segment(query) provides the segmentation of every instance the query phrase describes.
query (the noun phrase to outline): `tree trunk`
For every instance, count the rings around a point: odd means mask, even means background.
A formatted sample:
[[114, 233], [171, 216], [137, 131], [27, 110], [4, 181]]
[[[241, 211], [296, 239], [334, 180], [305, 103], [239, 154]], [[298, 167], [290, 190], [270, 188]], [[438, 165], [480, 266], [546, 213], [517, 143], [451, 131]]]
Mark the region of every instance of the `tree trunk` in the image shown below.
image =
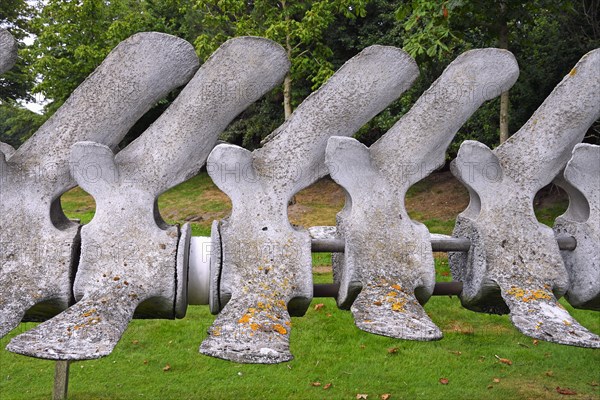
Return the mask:
[[509, 105], [509, 92], [507, 91], [501, 94], [500, 105], [500, 144], [504, 143], [508, 139], [509, 135], [508, 117], [509, 117], [508, 113]]
[[[284, 117], [286, 121], [289, 118], [293, 112], [291, 99], [292, 93], [292, 80], [290, 72], [288, 72], [285, 77], [283, 86], [284, 106]], [[282, 8], [285, 14], [286, 28], [286, 41], [285, 45], [288, 58], [291, 63], [292, 57], [292, 49], [289, 29], [290, 27], [290, 20], [288, 15], [286, 12], [286, 0], [281, 1]]]
[[[501, 94], [500, 105], [500, 116], [499, 120], [500, 128], [500, 144], [504, 143], [509, 138], [509, 92], [507, 91]], [[499, 32], [499, 47], [503, 49], [508, 49], [508, 26], [506, 16], [506, 8], [507, 6], [505, 2], [501, 2], [500, 5]]]
[[292, 80], [289, 72], [285, 77], [284, 82], [283, 90], [284, 102], [284, 115], [286, 120], [289, 118], [292, 113], [291, 96], [292, 84], [291, 86]]

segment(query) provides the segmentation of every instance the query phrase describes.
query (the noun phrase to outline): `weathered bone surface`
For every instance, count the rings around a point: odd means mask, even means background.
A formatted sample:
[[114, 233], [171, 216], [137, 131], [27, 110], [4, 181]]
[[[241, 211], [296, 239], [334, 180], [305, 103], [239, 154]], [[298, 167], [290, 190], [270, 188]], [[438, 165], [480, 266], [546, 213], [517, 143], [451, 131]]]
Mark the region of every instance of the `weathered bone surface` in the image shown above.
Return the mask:
[[312, 297], [311, 252], [311, 240], [307, 230], [291, 227], [287, 215], [288, 200], [297, 192], [328, 173], [324, 163], [327, 138], [333, 135], [351, 135], [409, 87], [417, 75], [417, 68], [413, 60], [398, 48], [371, 46], [349, 61], [319, 90], [307, 98], [286, 122], [271, 135], [264, 146], [252, 153], [237, 146], [219, 144], [209, 156], [208, 171], [215, 183], [232, 198], [233, 208], [230, 218], [222, 221], [218, 227], [222, 241], [221, 302], [232, 296], [209, 330], [209, 337], [201, 344], [200, 351], [205, 354], [238, 362], [255, 363], [277, 363], [293, 359], [289, 349], [289, 337], [291, 329], [290, 313], [300, 315], [304, 313]]
[[[78, 184], [95, 198], [97, 206], [94, 219], [82, 229], [82, 253], [74, 288], [78, 303], [60, 315], [13, 340], [8, 347], [11, 351], [43, 358], [76, 360], [97, 358], [109, 354], [117, 343], [137, 308], [139, 314], [163, 318], [184, 317], [187, 301], [179, 293], [187, 286], [187, 265], [176, 265], [178, 246], [183, 250], [189, 243], [179, 244], [179, 229], [162, 221], [156, 209], [156, 200], [161, 193], [195, 175], [204, 164], [219, 135], [240, 112], [282, 81], [290, 65], [283, 48], [270, 40], [243, 36], [226, 42], [204, 64], [165, 113], [134, 142], [115, 156], [108, 147], [90, 142], [79, 143], [74, 146], [71, 159], [78, 164], [75, 173]], [[84, 173], [94, 165], [102, 174], [91, 178]], [[189, 232], [184, 233], [185, 240], [189, 240]]]
[[578, 245], [574, 251], [560, 251], [569, 275], [569, 288], [565, 296], [571, 305], [577, 308], [595, 310], [600, 311], [600, 146], [588, 144], [578, 144], [574, 149], [573, 154], [564, 171], [564, 178], [556, 181], [568, 192], [570, 201], [566, 212], [555, 220], [554, 231], [557, 236], [568, 235], [575, 237]]
[[17, 44], [15, 40], [12, 36], [6, 29], [0, 28], [0, 74], [1, 74], [11, 69], [14, 65], [17, 59]]
[[471, 199], [468, 208], [459, 215], [453, 236], [470, 238], [472, 244], [469, 253], [454, 253], [449, 256], [453, 278], [464, 283], [461, 299], [464, 306], [472, 310], [496, 313], [510, 312], [512, 322], [522, 333], [535, 338], [560, 343], [588, 347], [600, 347], [600, 338], [579, 325], [557, 301], [568, 289], [568, 276], [552, 230], [538, 222], [533, 212], [533, 199], [537, 191], [552, 181], [565, 166], [575, 145], [580, 142], [588, 128], [600, 115], [600, 48], [585, 55], [548, 97], [522, 128], [506, 142], [493, 151], [478, 142], [467, 141], [462, 144], [457, 158], [452, 164], [452, 171], [469, 189]]
[[334, 280], [341, 284], [338, 305], [342, 308], [351, 308], [357, 327], [368, 332], [397, 338], [417, 340], [434, 340], [442, 338], [442, 333], [426, 314], [422, 306], [432, 294], [435, 283], [435, 271], [430, 235], [425, 225], [410, 219], [404, 205], [404, 198], [409, 187], [443, 165], [446, 149], [457, 131], [484, 101], [494, 98], [513, 85], [519, 74], [517, 62], [509, 51], [497, 49], [480, 49], [466, 52], [453, 61], [440, 77], [406, 114], [380, 139], [369, 148], [354, 139], [334, 137], [329, 140], [327, 148], [327, 164], [330, 168], [332, 178], [346, 190], [349, 196], [346, 206], [338, 215], [338, 230], [346, 241], [345, 254], [334, 254]]
[[69, 155], [72, 144], [81, 140], [94, 140], [109, 146], [115, 146], [140, 117], [173, 89], [187, 83], [199, 65], [193, 47], [182, 39], [159, 33], [144, 33], [135, 35], [118, 45], [98, 68], [74, 92], [61, 108], [24, 144], [16, 152], [7, 145], [1, 145], [0, 164], [0, 336], [4, 336], [21, 321], [25, 312], [37, 304], [31, 315], [43, 317], [54, 315], [68, 307], [73, 298], [72, 289], [75, 257], [79, 244], [79, 226], [69, 221], [62, 212], [60, 205], [60, 195], [76, 184], [70, 173]]

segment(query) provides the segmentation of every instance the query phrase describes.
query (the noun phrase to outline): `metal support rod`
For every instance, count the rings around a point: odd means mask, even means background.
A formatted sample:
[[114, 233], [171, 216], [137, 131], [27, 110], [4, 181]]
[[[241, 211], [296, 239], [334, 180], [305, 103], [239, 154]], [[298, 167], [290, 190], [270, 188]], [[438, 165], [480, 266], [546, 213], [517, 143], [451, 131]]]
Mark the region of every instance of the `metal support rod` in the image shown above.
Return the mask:
[[68, 395], [68, 389], [69, 373], [70, 361], [56, 361], [55, 366], [54, 385], [53, 389], [53, 393], [52, 400], [66, 400]]
[[[470, 248], [470, 239], [449, 237], [443, 238], [435, 237], [431, 239], [432, 250], [435, 252], [467, 252]], [[312, 239], [312, 252], [331, 252], [344, 253], [345, 243], [344, 239]], [[569, 236], [557, 237], [557, 242], [560, 250], [567, 250], [571, 251], [575, 249], [577, 245], [576, 238]]]
[[[463, 283], [458, 281], [453, 281], [451, 282], [436, 282], [433, 293], [433, 296], [444, 296], [459, 295], [462, 291]], [[313, 284], [313, 298], [324, 298], [326, 297], [337, 298], [339, 289], [339, 284], [333, 283], [328, 284]]]

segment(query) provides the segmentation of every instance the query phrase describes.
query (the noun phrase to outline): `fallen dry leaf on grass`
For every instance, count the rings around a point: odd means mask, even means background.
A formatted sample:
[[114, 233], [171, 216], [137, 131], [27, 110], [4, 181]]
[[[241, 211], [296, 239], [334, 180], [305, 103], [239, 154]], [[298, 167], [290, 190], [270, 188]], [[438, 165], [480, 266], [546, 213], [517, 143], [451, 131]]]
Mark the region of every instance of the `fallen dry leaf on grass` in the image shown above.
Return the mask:
[[318, 382], [313, 382], [312, 381], [311, 386], [316, 387], [322, 386], [321, 385], [321, 383], [317, 381]]
[[499, 361], [500, 362], [508, 365], [512, 365], [512, 361], [511, 360], [506, 358], [502, 358], [496, 355], [495, 356]]
[[134, 346], [135, 345], [139, 344], [139, 340], [134, 340], [131, 342]]
[[332, 383], [327, 383], [327, 384], [323, 386], [324, 391], [325, 390], [329, 389], [332, 385]]
[[316, 304], [314, 307], [314, 310], [317, 311], [318, 311], [324, 307], [324, 304], [322, 303], [318, 303], [320, 304]]
[[171, 370], [171, 368], [170, 364], [167, 363], [163, 369], [163, 371], [165, 371], [166, 372]]
[[553, 371], [550, 370], [546, 372], [545, 375], [549, 377], [552, 377], [553, 375]]
[[564, 388], [556, 387], [556, 390], [559, 394], [564, 395], [575, 395], [578, 393], [568, 388]]
[[455, 355], [458, 356], [462, 355], [462, 352], [458, 351], [449, 351], [450, 353]]
[[493, 382], [495, 383], [499, 383], [500, 381], [500, 379], [498, 378], [493, 378]]
[[440, 378], [439, 381], [439, 383], [443, 385], [447, 385], [449, 384], [449, 380], [446, 378]]
[[385, 393], [387, 394], [382, 394], [380, 397], [381, 400], [389, 400], [391, 398], [391, 394], [389, 394]]
[[387, 351], [389, 354], [396, 354], [398, 352], [399, 348], [395, 347], [391, 348], [388, 348]]
[[357, 400], [361, 400], [362, 399], [367, 400], [368, 398], [368, 394], [357, 394], [356, 397]]

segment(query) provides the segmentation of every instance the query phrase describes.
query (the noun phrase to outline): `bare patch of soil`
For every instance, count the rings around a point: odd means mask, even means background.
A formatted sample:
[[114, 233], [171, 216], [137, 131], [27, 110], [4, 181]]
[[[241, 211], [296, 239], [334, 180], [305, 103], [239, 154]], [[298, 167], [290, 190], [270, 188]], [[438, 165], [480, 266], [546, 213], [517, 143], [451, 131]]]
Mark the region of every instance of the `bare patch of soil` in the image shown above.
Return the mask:
[[[454, 220], [458, 214], [465, 209], [469, 201], [468, 191], [453, 177], [451, 173], [446, 171], [432, 174], [414, 187], [409, 193], [406, 200], [407, 210], [418, 214], [420, 219], [426, 220], [435, 218], [442, 220]], [[345, 191], [331, 179], [325, 178], [295, 195], [297, 201], [287, 209], [291, 223], [303, 226], [328, 225], [335, 225], [335, 215], [343, 208], [345, 201]]]
[[448, 220], [454, 220], [458, 214], [464, 210], [468, 205], [469, 201], [469, 197], [467, 189], [448, 171], [434, 173], [415, 185], [409, 192], [406, 199], [406, 207], [409, 212], [417, 213], [423, 220], [433, 219]]

